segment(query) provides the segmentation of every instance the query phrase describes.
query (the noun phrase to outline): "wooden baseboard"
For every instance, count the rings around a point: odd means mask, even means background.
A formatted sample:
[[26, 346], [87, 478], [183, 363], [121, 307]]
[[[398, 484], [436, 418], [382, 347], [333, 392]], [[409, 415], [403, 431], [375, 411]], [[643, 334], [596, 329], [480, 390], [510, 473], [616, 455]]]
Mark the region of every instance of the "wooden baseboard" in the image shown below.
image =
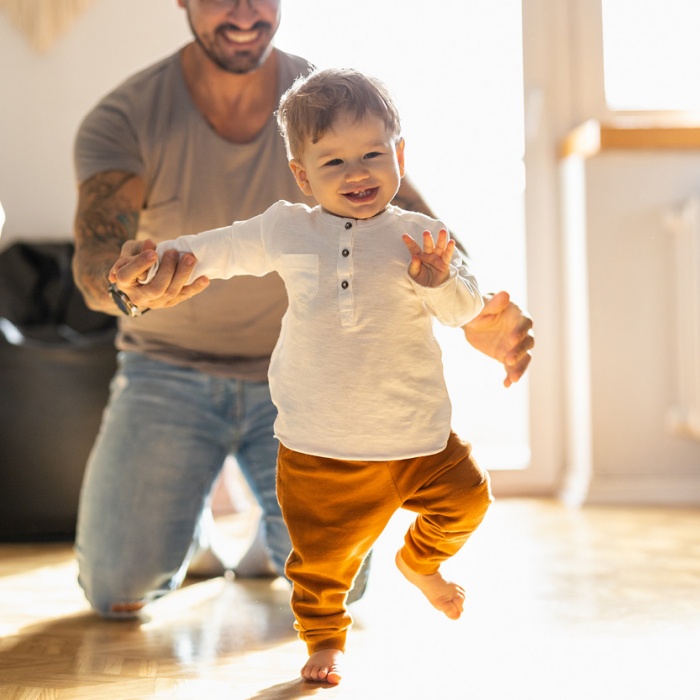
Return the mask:
[[700, 473], [695, 474], [635, 475], [594, 475], [589, 484], [587, 492], [582, 500], [582, 504], [654, 505], [659, 506], [700, 506]]

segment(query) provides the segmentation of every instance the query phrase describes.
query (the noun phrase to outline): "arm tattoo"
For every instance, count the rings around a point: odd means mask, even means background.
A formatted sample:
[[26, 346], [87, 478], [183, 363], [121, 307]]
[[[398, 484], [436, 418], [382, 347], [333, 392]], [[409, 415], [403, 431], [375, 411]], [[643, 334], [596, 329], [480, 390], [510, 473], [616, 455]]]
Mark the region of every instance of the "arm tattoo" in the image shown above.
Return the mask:
[[134, 211], [122, 213], [117, 215], [116, 219], [121, 225], [124, 230], [127, 234], [127, 238], [131, 239], [136, 236], [139, 217], [138, 212]]
[[128, 181], [135, 177], [130, 174], [124, 174], [118, 181], [112, 182], [98, 175], [85, 183], [82, 193], [83, 203], [78, 214], [78, 231], [81, 241], [92, 239], [98, 242], [109, 243], [119, 242], [119, 246], [127, 240], [135, 237], [138, 220], [138, 211], [128, 211], [133, 208], [120, 195], [121, 190]]
[[102, 174], [93, 177], [82, 185], [80, 193], [80, 202], [75, 223], [76, 253], [74, 260], [74, 276], [87, 301], [97, 306], [103, 305], [107, 299], [106, 284], [108, 271], [118, 256], [124, 242], [135, 238], [139, 219], [139, 211], [134, 209], [133, 203], [123, 192], [123, 188], [136, 176], [125, 173], [116, 178]]

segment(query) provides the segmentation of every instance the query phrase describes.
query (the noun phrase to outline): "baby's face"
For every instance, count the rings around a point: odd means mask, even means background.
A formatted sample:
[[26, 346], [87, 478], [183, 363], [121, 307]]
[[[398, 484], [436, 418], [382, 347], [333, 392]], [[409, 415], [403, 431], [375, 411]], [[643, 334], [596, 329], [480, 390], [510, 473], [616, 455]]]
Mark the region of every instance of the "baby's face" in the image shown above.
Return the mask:
[[333, 126], [315, 143], [307, 143], [302, 157], [290, 164], [300, 187], [307, 195], [313, 195], [324, 209], [338, 216], [359, 219], [368, 219], [382, 212], [395, 196], [404, 172], [404, 142], [388, 131], [382, 119], [372, 114], [368, 114], [359, 121], [342, 114]]

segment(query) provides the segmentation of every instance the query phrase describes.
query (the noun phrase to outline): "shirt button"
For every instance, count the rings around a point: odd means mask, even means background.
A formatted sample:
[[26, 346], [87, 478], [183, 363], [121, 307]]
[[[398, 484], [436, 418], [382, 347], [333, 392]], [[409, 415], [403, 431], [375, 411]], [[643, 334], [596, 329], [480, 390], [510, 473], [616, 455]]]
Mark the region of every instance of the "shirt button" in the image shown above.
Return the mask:
[[345, 228], [346, 230], [351, 228], [352, 227], [352, 223], [350, 222], [346, 222], [345, 224]]
[[347, 289], [349, 287], [349, 283], [347, 280], [343, 280], [341, 284], [341, 286], [343, 289]]
[[345, 257], [349, 256], [350, 252], [348, 249], [343, 249], [342, 252], [342, 256]]

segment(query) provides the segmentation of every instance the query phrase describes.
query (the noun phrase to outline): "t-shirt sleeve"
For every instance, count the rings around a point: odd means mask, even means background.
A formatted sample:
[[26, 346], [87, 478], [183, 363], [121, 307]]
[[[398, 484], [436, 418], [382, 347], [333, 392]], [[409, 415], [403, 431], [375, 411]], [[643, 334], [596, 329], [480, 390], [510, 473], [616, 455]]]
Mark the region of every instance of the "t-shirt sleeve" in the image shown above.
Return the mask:
[[144, 165], [137, 134], [128, 115], [128, 104], [117, 95], [113, 94], [105, 98], [85, 117], [78, 130], [74, 144], [74, 168], [78, 184], [101, 171], [118, 170], [141, 175], [144, 169]]

